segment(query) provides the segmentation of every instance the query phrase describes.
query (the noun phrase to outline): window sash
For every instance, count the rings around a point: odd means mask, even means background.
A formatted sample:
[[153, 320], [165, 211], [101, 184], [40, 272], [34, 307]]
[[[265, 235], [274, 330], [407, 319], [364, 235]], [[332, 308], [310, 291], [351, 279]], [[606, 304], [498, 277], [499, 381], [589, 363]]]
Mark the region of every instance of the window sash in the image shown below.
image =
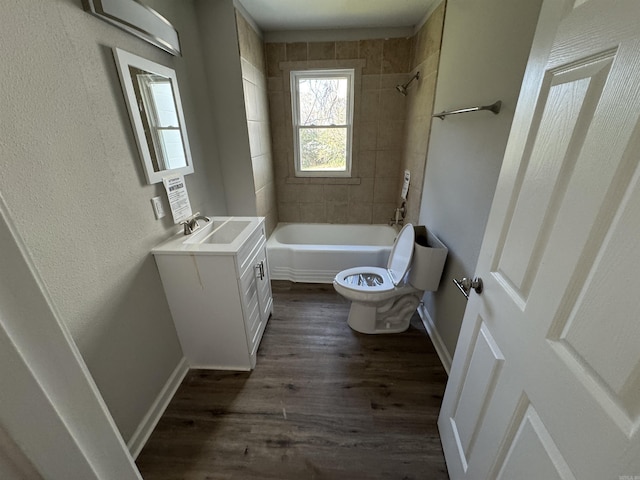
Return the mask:
[[[339, 69], [337, 70], [320, 70], [292, 71], [290, 76], [292, 105], [292, 119], [293, 129], [295, 176], [300, 177], [351, 177], [352, 158], [353, 116], [354, 92], [353, 86], [355, 73], [353, 69]], [[306, 79], [347, 79], [347, 85], [346, 124], [324, 124], [300, 125], [300, 109], [299, 82]], [[329, 129], [337, 128], [346, 129], [345, 162], [345, 167], [340, 169], [329, 169], [303, 170], [301, 163], [302, 158], [300, 140], [302, 129]]]

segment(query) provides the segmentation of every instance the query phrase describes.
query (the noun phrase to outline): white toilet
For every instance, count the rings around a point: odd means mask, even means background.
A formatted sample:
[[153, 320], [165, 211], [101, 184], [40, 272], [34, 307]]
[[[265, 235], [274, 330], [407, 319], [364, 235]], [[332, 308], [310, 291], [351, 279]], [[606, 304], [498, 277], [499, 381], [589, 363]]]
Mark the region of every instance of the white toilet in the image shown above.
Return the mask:
[[427, 233], [423, 226], [424, 234], [424, 246], [417, 244], [418, 253], [414, 255], [414, 245], [416, 245], [416, 234], [414, 228], [410, 223], [402, 228], [393, 245], [386, 268], [364, 266], [347, 269], [337, 274], [333, 282], [336, 291], [352, 302], [347, 324], [354, 330], [368, 334], [402, 332], [408, 328], [412, 316], [420, 302], [425, 290], [436, 290], [442, 273], [447, 253], [446, 247], [434, 236], [430, 233], [427, 241]]

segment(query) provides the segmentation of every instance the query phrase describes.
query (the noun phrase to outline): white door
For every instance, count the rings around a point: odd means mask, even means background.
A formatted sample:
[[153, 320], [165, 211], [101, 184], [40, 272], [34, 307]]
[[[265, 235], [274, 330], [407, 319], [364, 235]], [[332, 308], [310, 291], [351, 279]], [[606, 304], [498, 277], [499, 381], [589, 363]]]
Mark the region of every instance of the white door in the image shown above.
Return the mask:
[[545, 0], [543, 7], [476, 272], [485, 281], [483, 294], [471, 293], [438, 422], [451, 479], [554, 480], [640, 480], [640, 214], [640, 1], [636, 0]]

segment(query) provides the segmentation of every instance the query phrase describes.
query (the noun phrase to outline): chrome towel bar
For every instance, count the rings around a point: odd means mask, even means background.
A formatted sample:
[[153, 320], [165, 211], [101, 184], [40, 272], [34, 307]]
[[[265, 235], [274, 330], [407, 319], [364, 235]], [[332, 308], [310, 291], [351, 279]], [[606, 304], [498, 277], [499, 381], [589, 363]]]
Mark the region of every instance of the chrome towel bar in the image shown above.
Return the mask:
[[485, 110], [493, 112], [494, 114], [498, 114], [501, 108], [502, 102], [499, 100], [494, 103], [490, 105], [482, 106], [478, 106], [465, 108], [449, 111], [443, 111], [439, 113], [431, 115], [433, 117], [437, 117], [443, 120], [445, 116], [464, 113], [480, 111]]

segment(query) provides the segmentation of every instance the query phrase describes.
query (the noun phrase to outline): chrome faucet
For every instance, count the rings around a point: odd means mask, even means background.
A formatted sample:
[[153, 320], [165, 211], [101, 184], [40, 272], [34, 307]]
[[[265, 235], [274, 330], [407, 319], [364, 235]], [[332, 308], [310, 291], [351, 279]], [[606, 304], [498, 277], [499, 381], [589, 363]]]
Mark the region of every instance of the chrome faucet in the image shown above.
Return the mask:
[[196, 212], [196, 213], [192, 215], [185, 220], [180, 223], [184, 228], [184, 235], [189, 235], [199, 228], [198, 220], [204, 220], [207, 222], [211, 221], [208, 217], [200, 215], [200, 212]]
[[401, 206], [395, 209], [395, 213], [394, 218], [390, 219], [389, 224], [389, 225], [394, 226], [403, 225], [406, 214], [407, 209], [406, 208], [406, 204], [404, 201]]

